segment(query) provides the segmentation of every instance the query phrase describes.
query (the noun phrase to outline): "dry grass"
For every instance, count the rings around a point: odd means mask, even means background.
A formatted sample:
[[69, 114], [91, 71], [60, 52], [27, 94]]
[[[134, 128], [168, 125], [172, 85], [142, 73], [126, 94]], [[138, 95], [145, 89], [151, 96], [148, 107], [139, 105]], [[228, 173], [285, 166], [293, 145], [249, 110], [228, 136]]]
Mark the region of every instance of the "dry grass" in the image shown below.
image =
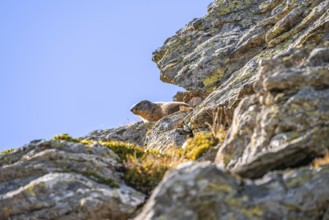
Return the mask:
[[123, 177], [127, 184], [146, 194], [150, 194], [151, 192], [158, 184], [162, 179], [166, 172], [184, 161], [191, 160], [197, 160], [202, 156], [212, 147], [216, 146], [219, 142], [223, 140], [223, 136], [225, 136], [224, 127], [219, 124], [220, 118], [216, 117], [215, 116], [214, 121], [215, 122], [212, 126], [212, 132], [204, 132], [196, 134], [193, 138], [189, 139], [185, 149], [179, 149], [173, 148], [163, 153], [156, 150], [147, 149], [130, 143], [114, 141], [99, 141], [97, 142], [89, 140], [80, 139], [76, 139], [67, 134], [57, 135], [52, 139], [59, 140], [64, 140], [70, 142], [80, 143], [88, 145], [95, 143], [107, 147], [119, 156], [119, 162], [123, 163], [124, 169], [124, 177]]
[[[110, 149], [119, 156], [119, 161], [123, 164], [124, 168], [124, 179], [127, 184], [144, 193], [149, 194], [162, 179], [167, 170], [172, 169], [180, 163], [185, 160], [185, 156], [183, 155], [182, 151], [177, 149], [173, 149], [170, 153], [161, 153], [156, 150], [152, 150], [135, 145], [130, 143], [114, 141], [99, 141], [95, 142]], [[53, 140], [64, 140], [69, 142], [80, 143], [88, 145], [94, 143], [93, 141], [80, 139], [76, 139], [67, 134], [62, 134], [54, 137]]]
[[212, 122], [211, 124], [207, 122], [206, 123], [206, 124], [209, 128], [214, 138], [218, 139], [221, 143], [222, 142], [225, 140], [227, 134], [225, 128], [226, 124], [229, 121], [227, 116], [225, 113], [225, 108], [223, 107], [219, 107], [213, 110], [212, 111], [212, 116], [211, 114]]

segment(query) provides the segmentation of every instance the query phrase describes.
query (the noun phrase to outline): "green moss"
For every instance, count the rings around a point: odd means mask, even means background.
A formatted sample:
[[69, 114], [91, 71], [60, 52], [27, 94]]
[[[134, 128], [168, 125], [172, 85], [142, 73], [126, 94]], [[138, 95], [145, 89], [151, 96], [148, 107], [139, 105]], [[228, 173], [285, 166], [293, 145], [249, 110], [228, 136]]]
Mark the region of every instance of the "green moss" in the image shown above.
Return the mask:
[[136, 145], [130, 143], [114, 141], [108, 141], [106, 142], [100, 141], [99, 144], [107, 147], [110, 149], [119, 156], [120, 160], [121, 161], [122, 161], [126, 160], [128, 155], [132, 155], [136, 157], [137, 158], [141, 158], [145, 153], [145, 149], [142, 148]]
[[[138, 158], [139, 158], [145, 154], [144, 149], [136, 145], [130, 143], [124, 142], [115, 141], [111, 140], [112, 141], [103, 141], [95, 142], [103, 146], [106, 146], [119, 156], [120, 160], [121, 161], [125, 160], [128, 154], [129, 155], [134, 155]], [[62, 140], [70, 142], [79, 143], [87, 145], [90, 145], [94, 143], [92, 140], [76, 138], [71, 137], [69, 134], [65, 133], [60, 135], [54, 136], [53, 140]]]
[[81, 141], [79, 139], [75, 139], [70, 136], [69, 134], [65, 133], [63, 134], [57, 135], [53, 137], [53, 140], [63, 140], [65, 141], [78, 143]]
[[0, 152], [0, 155], [4, 155], [12, 152], [16, 150], [13, 148], [12, 149], [8, 149]]
[[205, 154], [211, 147], [215, 146], [218, 142], [216, 138], [210, 133], [208, 133], [202, 132], [195, 135], [193, 139], [189, 140], [186, 147], [185, 154], [187, 158], [192, 160], [196, 160]]
[[[188, 144], [185, 150], [181, 149], [173, 149], [164, 153], [160, 153], [159, 151], [147, 149], [130, 143], [114, 141], [98, 141], [97, 143], [110, 149], [119, 156], [119, 161], [124, 165], [124, 176], [123, 178], [127, 184], [142, 192], [149, 194], [162, 179], [166, 171], [174, 167], [178, 164], [186, 160], [195, 160], [199, 158], [213, 146], [217, 144], [218, 140], [213, 137], [211, 133], [198, 133], [193, 139], [189, 140]], [[88, 145], [95, 143], [91, 140], [77, 139], [73, 138], [67, 134], [61, 134], [63, 135], [58, 135], [53, 138], [55, 140], [63, 140], [76, 143], [80, 143]], [[83, 175], [89, 176], [98, 181], [112, 187], [117, 187], [120, 185], [111, 179], [105, 179], [93, 173], [83, 173]]]
[[[159, 151], [155, 150], [146, 149], [136, 145], [130, 143], [115, 141], [101, 141], [97, 142], [97, 143], [110, 149], [119, 157], [119, 162], [123, 163], [125, 169], [124, 172], [124, 177], [123, 177], [127, 184], [142, 192], [146, 193], [150, 193], [154, 188], [162, 179], [166, 171], [176, 165], [175, 158], [178, 158], [179, 153], [170, 155], [162, 154], [161, 155]], [[115, 181], [111, 179], [106, 179], [94, 173], [88, 172], [82, 174], [90, 177], [101, 183], [108, 185], [111, 187], [119, 187], [119, 184]], [[61, 134], [63, 135], [58, 135], [53, 138], [55, 140], [63, 140], [76, 143], [80, 143], [84, 144], [89, 145], [94, 142], [90, 140], [81, 139], [77, 139], [73, 138], [67, 134]]]

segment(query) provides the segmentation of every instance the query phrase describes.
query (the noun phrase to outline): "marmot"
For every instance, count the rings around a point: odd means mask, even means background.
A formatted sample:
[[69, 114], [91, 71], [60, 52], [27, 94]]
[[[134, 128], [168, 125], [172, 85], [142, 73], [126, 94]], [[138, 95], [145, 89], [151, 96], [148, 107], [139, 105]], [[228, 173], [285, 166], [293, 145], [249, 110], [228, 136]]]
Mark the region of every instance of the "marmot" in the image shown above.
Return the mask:
[[147, 100], [143, 100], [136, 104], [131, 108], [131, 112], [141, 117], [144, 121], [149, 122], [153, 122], [157, 121], [165, 116], [172, 114], [179, 111], [189, 111], [192, 109], [191, 106], [186, 103], [182, 102], [152, 102]]

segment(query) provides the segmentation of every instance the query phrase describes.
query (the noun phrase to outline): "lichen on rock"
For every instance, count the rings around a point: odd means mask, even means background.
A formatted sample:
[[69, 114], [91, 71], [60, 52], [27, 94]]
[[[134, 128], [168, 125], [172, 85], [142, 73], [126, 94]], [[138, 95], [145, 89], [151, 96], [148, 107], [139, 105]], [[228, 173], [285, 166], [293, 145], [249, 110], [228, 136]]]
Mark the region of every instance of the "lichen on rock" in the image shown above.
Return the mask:
[[140, 205], [144, 203], [145, 195], [127, 186], [121, 177], [120, 170], [122, 165], [117, 162], [117, 156], [108, 148], [98, 145], [88, 146], [88, 145], [60, 140], [52, 140], [31, 143], [20, 149], [12, 153], [0, 158], [0, 219], [7, 219], [103, 219], [107, 218], [120, 219], [127, 219], [135, 213]]
[[286, 53], [270, 60], [263, 61], [259, 75], [254, 86], [256, 94], [243, 100], [236, 111], [231, 129], [225, 142], [218, 153], [217, 162], [227, 168], [247, 177], [258, 177], [270, 170], [297, 166], [310, 163], [315, 157], [323, 155], [329, 148], [328, 142], [329, 126], [328, 122], [329, 116], [329, 65], [327, 53], [329, 49], [325, 48], [308, 49], [292, 49]]
[[[61, 219], [189, 219], [329, 219], [328, 158], [329, 136], [329, 0], [215, 0], [208, 8], [207, 16], [193, 20], [166, 41], [163, 46], [153, 53], [153, 59], [159, 67], [162, 81], [181, 86], [188, 91], [176, 93], [174, 100], [188, 103], [194, 110], [169, 114], [155, 122], [138, 122], [112, 129], [94, 131], [84, 137], [76, 139], [66, 135], [56, 136], [57, 140], [35, 141], [17, 150], [0, 153], [0, 219], [40, 219], [44, 218]], [[151, 196], [141, 212], [142, 206], [149, 195]]]
[[326, 189], [329, 183], [328, 166], [315, 170], [308, 168], [302, 168], [294, 171], [286, 172], [278, 172], [270, 173], [263, 178], [253, 182], [244, 180], [237, 176], [233, 176], [224, 172], [215, 165], [207, 163], [193, 163], [189, 162], [184, 164], [167, 174], [164, 179], [156, 189], [141, 213], [135, 220], [186, 219], [221, 219], [225, 220], [234, 219], [244, 220], [249, 219], [318, 219], [324, 217], [328, 217], [329, 191]]

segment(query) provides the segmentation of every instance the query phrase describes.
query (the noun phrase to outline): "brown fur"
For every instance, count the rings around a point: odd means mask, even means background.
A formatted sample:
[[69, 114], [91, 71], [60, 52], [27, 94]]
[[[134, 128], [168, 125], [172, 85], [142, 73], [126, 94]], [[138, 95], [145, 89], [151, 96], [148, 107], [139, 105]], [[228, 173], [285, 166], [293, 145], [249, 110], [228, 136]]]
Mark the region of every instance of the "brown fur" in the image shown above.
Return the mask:
[[166, 116], [174, 113], [180, 111], [190, 111], [192, 108], [187, 103], [181, 102], [165, 102], [161, 103], [157, 102], [152, 102], [145, 100], [144, 100], [132, 106], [131, 110], [134, 114], [138, 115], [145, 121], [153, 122], [158, 120]]

